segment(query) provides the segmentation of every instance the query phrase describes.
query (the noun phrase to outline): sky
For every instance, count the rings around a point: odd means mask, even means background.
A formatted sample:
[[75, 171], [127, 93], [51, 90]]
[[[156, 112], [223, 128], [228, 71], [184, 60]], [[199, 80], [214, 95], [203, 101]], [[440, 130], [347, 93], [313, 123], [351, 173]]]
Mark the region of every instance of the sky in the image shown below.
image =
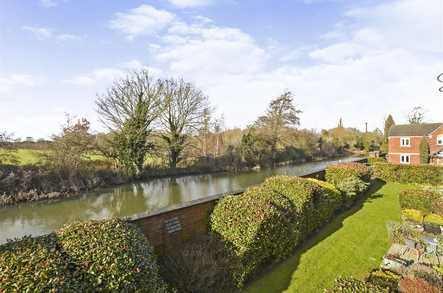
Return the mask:
[[148, 69], [154, 77], [181, 77], [202, 89], [209, 98], [218, 115], [224, 114], [226, 127], [245, 127], [263, 113], [271, 100], [287, 90], [294, 92], [296, 105], [302, 110], [301, 127], [319, 129], [335, 127], [342, 116], [345, 126], [363, 129], [367, 121], [370, 129], [383, 126], [383, 119], [390, 113], [398, 123], [405, 123], [408, 112], [415, 106], [422, 106], [426, 111], [426, 121], [443, 122], [443, 94], [438, 90], [443, 84], [437, 81], [437, 76], [443, 72], [443, 0], [437, 0], [278, 0], [161, 0], [145, 1], [137, 0], [0, 0], [0, 131], [12, 132], [17, 137], [47, 138], [60, 131], [66, 113], [91, 120], [93, 131], [102, 131], [95, 105], [97, 94], [103, 94], [116, 79], [124, 77], [131, 70]]

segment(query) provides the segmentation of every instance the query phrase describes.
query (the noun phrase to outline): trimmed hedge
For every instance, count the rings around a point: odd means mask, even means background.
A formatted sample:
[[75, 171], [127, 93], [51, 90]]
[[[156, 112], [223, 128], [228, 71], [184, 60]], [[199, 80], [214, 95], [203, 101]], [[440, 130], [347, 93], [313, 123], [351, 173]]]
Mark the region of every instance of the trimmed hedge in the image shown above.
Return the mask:
[[37, 238], [25, 238], [21, 241], [9, 243], [0, 247], [0, 291], [43, 291], [106, 292], [117, 291], [132, 292], [136, 291], [151, 292], [166, 292], [166, 286], [159, 276], [159, 271], [153, 251], [146, 239], [135, 227], [121, 220], [94, 221], [69, 225], [49, 235]]
[[334, 213], [341, 205], [341, 197], [339, 192], [330, 184], [316, 180], [284, 176], [277, 176], [267, 179], [261, 186], [248, 189], [245, 193], [239, 196], [229, 196], [221, 199], [215, 208], [211, 216], [211, 230], [223, 240], [240, 265], [234, 274], [237, 283], [240, 288], [251, 274], [267, 262], [284, 259], [291, 254], [294, 248], [305, 239], [308, 234], [317, 229], [332, 217]]
[[338, 278], [335, 283], [334, 287], [324, 291], [327, 293], [383, 293], [388, 293], [391, 291], [387, 288], [385, 288], [365, 282], [351, 277], [347, 277], [345, 278]]
[[325, 175], [326, 181], [332, 184], [341, 192], [342, 196], [342, 202], [343, 206], [347, 207], [353, 204], [358, 195], [364, 192], [368, 189], [371, 176], [371, 169], [367, 166], [363, 164], [359, 163], [344, 163], [346, 164], [341, 164], [330, 166], [326, 169], [326, 173]]
[[242, 287], [248, 276], [250, 276], [259, 266], [272, 259], [283, 259], [287, 256], [298, 241], [298, 235], [292, 222], [293, 210], [291, 202], [285, 197], [274, 192], [268, 188], [260, 187], [249, 188], [244, 194], [237, 196], [228, 196], [221, 199], [214, 209], [210, 219], [212, 231], [224, 241], [228, 249], [236, 260], [238, 267], [233, 273], [234, 278], [238, 286]]
[[375, 164], [376, 163], [387, 163], [387, 160], [385, 158], [381, 157], [369, 157], [368, 160], [368, 164], [371, 165]]
[[399, 197], [401, 209], [412, 209], [420, 211], [425, 214], [436, 213], [441, 213], [440, 206], [440, 202], [442, 199], [442, 195], [435, 191], [419, 189], [409, 189], [401, 191]]
[[388, 182], [411, 183], [420, 184], [443, 185], [443, 167], [439, 166], [427, 165], [400, 165], [385, 163], [375, 163], [373, 166], [373, 170], [374, 176], [386, 181]]
[[26, 237], [17, 242], [10, 242], [0, 246], [0, 292], [51, 292], [84, 292], [90, 286], [85, 281], [85, 276], [63, 251], [60, 247], [57, 238], [53, 233], [49, 235], [36, 238]]

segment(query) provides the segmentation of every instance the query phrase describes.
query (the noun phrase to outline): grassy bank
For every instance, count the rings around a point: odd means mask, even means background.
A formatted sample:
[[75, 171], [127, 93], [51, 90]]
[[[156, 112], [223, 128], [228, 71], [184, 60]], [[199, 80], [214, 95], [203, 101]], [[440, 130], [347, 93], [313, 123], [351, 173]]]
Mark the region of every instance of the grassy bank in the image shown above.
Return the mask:
[[373, 187], [367, 198], [348, 211], [342, 213], [316, 235], [310, 239], [299, 248], [294, 255], [283, 263], [275, 267], [251, 284], [246, 291], [247, 293], [300, 292], [306, 293], [313, 292], [322, 292], [323, 288], [332, 287], [335, 277], [340, 276], [354, 276], [361, 279], [372, 269], [378, 267], [384, 254], [388, 248], [388, 233], [386, 227], [386, 221], [400, 221], [400, 210], [398, 198], [399, 192], [409, 186], [393, 183], [386, 183], [378, 182]]

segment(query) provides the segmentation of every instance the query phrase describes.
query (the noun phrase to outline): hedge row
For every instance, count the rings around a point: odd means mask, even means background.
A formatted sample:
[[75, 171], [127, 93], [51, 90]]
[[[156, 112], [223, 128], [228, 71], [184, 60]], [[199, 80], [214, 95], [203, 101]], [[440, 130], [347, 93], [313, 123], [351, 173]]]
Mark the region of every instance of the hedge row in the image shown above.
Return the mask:
[[338, 278], [335, 283], [334, 287], [324, 291], [327, 293], [383, 293], [387, 293], [391, 292], [390, 289], [381, 287], [367, 282], [363, 281], [350, 277], [344, 278]]
[[399, 197], [401, 209], [408, 209], [417, 210], [425, 214], [429, 214], [433, 213], [438, 215], [443, 216], [443, 196], [438, 192], [430, 190], [416, 189], [409, 189], [401, 191]]
[[340, 194], [333, 186], [310, 179], [304, 179], [296, 177], [278, 176], [267, 179], [261, 186], [248, 189], [243, 195], [222, 198], [215, 208], [211, 216], [211, 230], [222, 239], [239, 265], [233, 272], [237, 285], [241, 287], [250, 275], [266, 262], [285, 259], [293, 250], [309, 233], [318, 228], [331, 218], [335, 210], [341, 206], [341, 199]]
[[371, 176], [371, 169], [367, 166], [363, 164], [359, 163], [347, 163], [343, 164], [339, 164], [327, 167], [325, 177], [326, 181], [335, 186], [342, 194], [342, 202], [344, 206], [349, 206], [353, 204], [355, 200], [358, 195], [364, 192], [368, 189]]
[[166, 292], [166, 286], [159, 276], [159, 271], [153, 251], [146, 239], [135, 227], [121, 220], [111, 220], [107, 221], [94, 221], [69, 225], [49, 235], [36, 238], [26, 237], [20, 241], [8, 243], [0, 247], [0, 292], [52, 292], [132, 292], [136, 291], [151, 292]]
[[373, 170], [374, 176], [379, 178], [388, 182], [394, 182], [405, 183], [420, 184], [443, 185], [443, 167], [439, 166], [427, 165], [400, 165], [384, 163], [376, 163], [372, 166]]

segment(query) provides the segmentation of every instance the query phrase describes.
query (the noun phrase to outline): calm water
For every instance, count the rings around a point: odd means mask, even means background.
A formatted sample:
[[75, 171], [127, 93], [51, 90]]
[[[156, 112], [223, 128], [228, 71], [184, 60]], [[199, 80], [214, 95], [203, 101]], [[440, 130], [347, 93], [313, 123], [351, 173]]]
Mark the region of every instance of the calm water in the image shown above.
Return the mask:
[[[66, 224], [77, 220], [102, 219], [113, 217], [124, 217], [146, 212], [152, 212], [163, 208], [213, 195], [239, 190], [263, 182], [265, 178], [274, 175], [303, 175], [322, 170], [328, 165], [339, 162], [336, 160], [331, 160], [276, 168], [252, 172], [248, 172], [237, 174], [221, 174], [186, 176], [185, 177], [157, 179], [109, 188], [86, 194], [80, 197], [51, 202], [27, 203], [7, 208], [0, 208], [0, 243], [6, 242], [6, 240], [27, 235], [41, 235], [52, 231]], [[339, 161], [353, 161], [357, 158], [346, 158]]]

